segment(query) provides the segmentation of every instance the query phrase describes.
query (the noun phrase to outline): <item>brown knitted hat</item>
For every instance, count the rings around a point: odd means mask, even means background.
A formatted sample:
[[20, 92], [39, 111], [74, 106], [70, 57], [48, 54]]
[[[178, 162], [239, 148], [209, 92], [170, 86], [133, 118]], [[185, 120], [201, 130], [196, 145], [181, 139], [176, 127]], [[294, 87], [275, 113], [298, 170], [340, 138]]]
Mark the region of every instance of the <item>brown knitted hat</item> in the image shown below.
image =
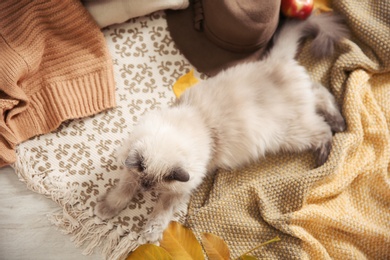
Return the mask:
[[188, 60], [200, 71], [212, 76], [221, 70], [239, 63], [258, 59], [262, 56], [278, 25], [280, 8], [280, 0], [197, 0], [192, 2], [187, 9], [176, 11], [170, 10], [166, 11], [168, 26], [171, 35], [177, 46]]

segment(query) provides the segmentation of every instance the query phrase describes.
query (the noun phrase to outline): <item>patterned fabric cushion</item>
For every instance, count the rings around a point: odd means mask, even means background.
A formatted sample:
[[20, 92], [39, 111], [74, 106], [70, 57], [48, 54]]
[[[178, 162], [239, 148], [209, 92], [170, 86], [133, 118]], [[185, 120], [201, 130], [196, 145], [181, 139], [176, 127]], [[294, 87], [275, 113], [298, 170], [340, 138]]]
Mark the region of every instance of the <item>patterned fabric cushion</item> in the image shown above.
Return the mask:
[[[116, 161], [115, 150], [128, 135], [139, 118], [147, 111], [171, 104], [175, 99], [172, 86], [178, 78], [192, 68], [175, 47], [167, 29], [165, 14], [161, 11], [148, 16], [134, 19], [126, 23], [108, 28], [103, 31], [113, 59], [116, 84], [117, 107], [100, 114], [86, 118], [66, 122], [55, 132], [37, 137], [18, 146], [18, 160], [13, 166], [19, 176], [29, 188], [50, 198], [57, 202], [61, 208], [60, 212], [50, 217], [51, 221], [61, 229], [72, 236], [77, 246], [85, 245], [85, 253], [90, 253], [97, 245], [101, 245], [104, 255], [109, 259], [119, 259], [138, 246], [137, 237], [145, 224], [157, 198], [155, 192], [138, 194], [128, 207], [116, 217], [106, 223], [93, 216], [93, 209], [97, 199], [116, 183], [123, 169]], [[186, 215], [187, 208], [184, 204], [177, 214], [177, 220]]]

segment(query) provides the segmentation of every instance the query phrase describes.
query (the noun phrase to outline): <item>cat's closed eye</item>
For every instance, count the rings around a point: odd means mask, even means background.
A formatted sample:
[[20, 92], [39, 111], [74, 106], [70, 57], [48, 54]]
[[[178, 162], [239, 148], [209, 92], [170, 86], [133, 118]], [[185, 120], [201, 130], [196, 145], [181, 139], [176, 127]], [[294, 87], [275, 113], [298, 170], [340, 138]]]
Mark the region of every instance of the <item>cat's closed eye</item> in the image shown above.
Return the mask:
[[139, 161], [137, 164], [137, 170], [140, 172], [144, 172], [146, 169], [145, 165], [143, 161]]

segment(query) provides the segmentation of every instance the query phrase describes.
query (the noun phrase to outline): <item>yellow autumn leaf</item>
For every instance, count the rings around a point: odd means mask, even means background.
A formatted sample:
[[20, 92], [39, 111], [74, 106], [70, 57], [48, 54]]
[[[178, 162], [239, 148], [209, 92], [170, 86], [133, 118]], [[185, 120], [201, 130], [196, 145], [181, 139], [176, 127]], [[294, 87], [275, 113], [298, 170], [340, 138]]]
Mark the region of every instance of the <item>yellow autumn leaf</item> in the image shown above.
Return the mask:
[[194, 70], [190, 70], [188, 73], [180, 77], [173, 86], [173, 91], [177, 98], [179, 98], [184, 91], [188, 88], [194, 85], [198, 82], [198, 80], [194, 75]]
[[137, 249], [129, 255], [126, 260], [137, 260], [141, 259], [146, 260], [173, 260], [172, 256], [164, 249], [160, 247], [153, 244], [145, 244], [140, 246]]
[[328, 12], [332, 11], [331, 4], [331, 0], [314, 0], [314, 9], [320, 12]]
[[172, 257], [173, 259], [188, 260], [200, 260], [204, 259], [204, 257], [200, 243], [197, 240], [195, 236], [191, 230], [183, 226], [177, 222], [171, 222], [163, 234], [163, 238], [160, 242], [160, 246], [166, 250]]
[[208, 257], [209, 257], [209, 260], [226, 260], [230, 259], [230, 252], [228, 247], [224, 241], [219, 237], [213, 234], [209, 233], [203, 233], [202, 236], [202, 241], [203, 245]]

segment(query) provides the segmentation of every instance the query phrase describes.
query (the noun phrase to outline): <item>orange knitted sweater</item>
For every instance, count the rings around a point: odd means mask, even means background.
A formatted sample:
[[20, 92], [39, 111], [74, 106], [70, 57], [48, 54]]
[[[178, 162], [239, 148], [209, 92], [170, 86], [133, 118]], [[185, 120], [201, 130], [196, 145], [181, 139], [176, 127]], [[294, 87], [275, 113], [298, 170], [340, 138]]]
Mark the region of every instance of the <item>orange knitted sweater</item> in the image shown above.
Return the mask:
[[33, 0], [1, 0], [0, 5], [0, 152], [0, 167], [11, 163], [16, 160], [15, 148], [17, 144], [34, 136], [52, 131], [58, 127], [62, 121], [91, 115], [108, 108], [115, 106], [114, 90], [115, 90], [111, 60], [102, 33], [89, 14], [78, 0]]

